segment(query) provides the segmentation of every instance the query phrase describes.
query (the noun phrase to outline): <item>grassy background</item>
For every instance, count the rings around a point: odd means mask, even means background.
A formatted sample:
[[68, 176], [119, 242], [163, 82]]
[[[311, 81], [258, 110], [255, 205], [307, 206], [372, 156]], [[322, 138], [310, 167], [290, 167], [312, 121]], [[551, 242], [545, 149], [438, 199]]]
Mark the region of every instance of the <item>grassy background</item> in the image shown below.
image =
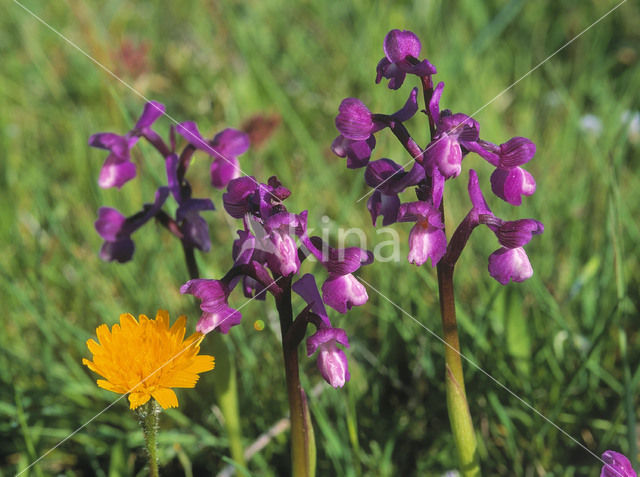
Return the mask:
[[[395, 93], [373, 82], [384, 36], [390, 28], [412, 29], [422, 38], [423, 50], [447, 85], [441, 106], [471, 114], [614, 6], [615, 2], [494, 0], [371, 2], [272, 1], [220, 2], [30, 2], [23, 4], [147, 97], [163, 102], [178, 121], [195, 120], [206, 135], [240, 125], [254, 114], [279, 115], [282, 124], [264, 145], [241, 157], [243, 170], [263, 180], [276, 173], [294, 192], [287, 205], [291, 211], [310, 209], [309, 225], [319, 227], [325, 214], [334, 239], [340, 227], [364, 227], [371, 249], [382, 239], [369, 225], [365, 202], [355, 203], [367, 190], [362, 178], [329, 152], [338, 105], [345, 96], [358, 96], [374, 111], [393, 112], [403, 103], [414, 79]], [[624, 111], [638, 111], [640, 8], [630, 1], [478, 114], [483, 138], [500, 144], [513, 135], [530, 136], [539, 150], [528, 167], [538, 182], [538, 192], [516, 210], [489, 198], [493, 210], [506, 219], [535, 216], [547, 229], [527, 247], [536, 275], [526, 283], [501, 287], [486, 273], [486, 258], [497, 245], [489, 231], [477, 231], [457, 268], [456, 287], [463, 353], [598, 455], [607, 448], [630, 452], [636, 436], [639, 343], [640, 178], [638, 174], [639, 132], [630, 135]], [[92, 228], [98, 206], [111, 205], [130, 215], [149, 199], [162, 180], [163, 166], [152, 150], [142, 145], [134, 155], [142, 177], [119, 190], [100, 190], [95, 181], [105, 154], [87, 146], [88, 136], [99, 131], [127, 132], [140, 112], [144, 101], [11, 1], [0, 19], [0, 151], [0, 301], [3, 307], [0, 337], [0, 475], [14, 475], [112, 402], [116, 396], [95, 386], [95, 376], [80, 363], [88, 354], [85, 343], [100, 322], [115, 323], [122, 312], [153, 314], [158, 307], [189, 315], [192, 329], [197, 317], [190, 300], [180, 296], [177, 287], [187, 279], [179, 244], [157, 225], [149, 224], [136, 234], [135, 260], [125, 265], [101, 263], [97, 255], [101, 240]], [[323, 385], [311, 402], [319, 451], [318, 475], [439, 475], [456, 466], [444, 401], [442, 343], [372, 290], [367, 305], [333, 321], [349, 333], [352, 381], [341, 391]], [[595, 458], [472, 367], [466, 366], [467, 388], [486, 475], [599, 475], [600, 464]], [[247, 445], [286, 413], [277, 328], [270, 301], [251, 303], [243, 309], [244, 322], [227, 337], [239, 370], [240, 404]], [[24, 475], [135, 475], [143, 468], [142, 435], [123, 400], [98, 417]], [[227, 462], [224, 429], [213, 405], [210, 376], [204, 375], [196, 390], [179, 392], [180, 408], [163, 413], [160, 456], [164, 475], [203, 475], [217, 472]], [[361, 276], [435, 332], [440, 333], [435, 274], [428, 265], [417, 270], [404, 261], [367, 266]], [[235, 225], [222, 211], [221, 192], [208, 188], [207, 160], [201, 157], [190, 176], [198, 191], [211, 197], [220, 210], [209, 214], [214, 251], [199, 258], [204, 277], [219, 277], [230, 265], [230, 242]], [[249, 462], [254, 476], [287, 475], [287, 434], [281, 434]], [[468, 205], [463, 178], [447, 187], [448, 222], [461, 219]], [[381, 134], [374, 158], [408, 159], [391, 139]], [[322, 382], [313, 360], [303, 360], [307, 390]], [[587, 113], [601, 120], [600, 134], [586, 132], [580, 123]], [[486, 187], [490, 171], [476, 157], [464, 162], [477, 169]], [[407, 226], [398, 225], [403, 257], [406, 253]], [[424, 124], [408, 124], [421, 144]], [[268, 322], [262, 333], [252, 329], [257, 318]], [[170, 122], [162, 117], [156, 130], [165, 133]], [[231, 304], [244, 303], [237, 292]]]

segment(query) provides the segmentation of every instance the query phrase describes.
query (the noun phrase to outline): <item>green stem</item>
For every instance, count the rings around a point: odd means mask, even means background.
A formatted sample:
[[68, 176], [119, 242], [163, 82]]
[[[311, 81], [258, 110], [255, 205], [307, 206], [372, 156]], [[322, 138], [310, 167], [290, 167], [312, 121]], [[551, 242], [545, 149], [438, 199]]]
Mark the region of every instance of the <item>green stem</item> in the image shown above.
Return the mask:
[[150, 477], [159, 477], [157, 450], [157, 436], [159, 424], [160, 407], [152, 397], [149, 401], [140, 408], [139, 413], [148, 455], [149, 463], [149, 473]]
[[477, 477], [481, 474], [475, 434], [466, 396], [456, 317], [453, 283], [454, 266], [440, 261], [437, 267], [440, 303], [444, 337], [445, 344], [446, 384], [447, 407], [452, 430], [457, 449], [461, 473], [465, 477]]
[[276, 299], [276, 306], [278, 310], [280, 319], [287, 391], [290, 411], [291, 433], [291, 464], [293, 477], [315, 477], [315, 440], [305, 393], [302, 388], [299, 377], [298, 344], [297, 340], [290, 340], [288, 332], [293, 324], [293, 316], [291, 302], [291, 292], [290, 279], [283, 278], [282, 292]]

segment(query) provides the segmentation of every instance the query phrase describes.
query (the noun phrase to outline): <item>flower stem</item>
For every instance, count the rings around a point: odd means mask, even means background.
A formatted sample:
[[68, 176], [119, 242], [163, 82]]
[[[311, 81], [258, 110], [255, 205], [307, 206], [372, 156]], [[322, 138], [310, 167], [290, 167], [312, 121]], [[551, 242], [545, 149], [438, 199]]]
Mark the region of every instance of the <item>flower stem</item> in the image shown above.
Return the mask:
[[282, 291], [276, 298], [276, 305], [280, 319], [287, 391], [290, 411], [291, 431], [291, 463], [293, 477], [313, 477], [315, 473], [315, 439], [305, 394], [300, 383], [299, 373], [298, 352], [299, 340], [291, 340], [288, 332], [293, 324], [293, 316], [291, 302], [291, 289], [290, 278], [283, 278]]
[[466, 477], [475, 477], [481, 474], [475, 434], [466, 396], [456, 317], [453, 283], [454, 266], [442, 261], [437, 265], [440, 304], [445, 344], [446, 386], [447, 407], [452, 430], [457, 449], [461, 474]]
[[148, 455], [149, 463], [149, 473], [150, 477], [159, 477], [157, 453], [157, 435], [159, 424], [160, 407], [153, 398], [141, 407], [139, 413]]

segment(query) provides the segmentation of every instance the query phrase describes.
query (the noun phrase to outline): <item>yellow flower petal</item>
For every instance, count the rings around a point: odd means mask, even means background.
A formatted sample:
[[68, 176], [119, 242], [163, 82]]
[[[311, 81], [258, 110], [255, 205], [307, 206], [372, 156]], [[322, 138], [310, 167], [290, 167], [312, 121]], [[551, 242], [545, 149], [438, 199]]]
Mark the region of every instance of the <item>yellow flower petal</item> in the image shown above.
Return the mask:
[[168, 311], [159, 310], [154, 320], [142, 314], [137, 321], [131, 314], [121, 314], [119, 324], [114, 324], [111, 330], [104, 324], [99, 326], [96, 331], [98, 341], [91, 339], [87, 341], [87, 347], [93, 355], [92, 361], [83, 358], [83, 364], [104, 378], [97, 381], [99, 387], [122, 394], [128, 393], [131, 410], [145, 403], [153, 396], [163, 408], [174, 407], [178, 405], [177, 397], [171, 388], [187, 388], [194, 387], [199, 378], [199, 374], [214, 368], [214, 357], [206, 355], [199, 355], [199, 345], [205, 335], [196, 332], [183, 341], [185, 334], [186, 317], [180, 316], [171, 327]]
[[[163, 326], [164, 328], [169, 329], [169, 323], [170, 323], [168, 311], [164, 310], [158, 310], [156, 317], [156, 322], [157, 322]], [[177, 322], [180, 321], [180, 317]]]
[[183, 340], [186, 329], [185, 330], [186, 316], [182, 315], [178, 319], [173, 325], [170, 330], [170, 332], [174, 338], [177, 343], [179, 343]]
[[135, 392], [137, 393], [130, 393], [128, 398], [130, 403], [130, 409], [133, 410], [149, 401], [150, 395], [146, 393], [142, 393]]
[[102, 388], [111, 391], [116, 392], [122, 394], [124, 394], [129, 391], [125, 388], [121, 386], [115, 385], [111, 383], [108, 381], [99, 379], [98, 381], [97, 379], [97, 385]]
[[177, 397], [175, 393], [172, 389], [168, 388], [160, 388], [151, 393], [152, 397], [158, 402], [163, 409], [171, 408], [178, 406], [178, 402]]
[[104, 345], [109, 343], [110, 342], [111, 334], [107, 325], [105, 324], [101, 324], [96, 330], [97, 338], [101, 345]]

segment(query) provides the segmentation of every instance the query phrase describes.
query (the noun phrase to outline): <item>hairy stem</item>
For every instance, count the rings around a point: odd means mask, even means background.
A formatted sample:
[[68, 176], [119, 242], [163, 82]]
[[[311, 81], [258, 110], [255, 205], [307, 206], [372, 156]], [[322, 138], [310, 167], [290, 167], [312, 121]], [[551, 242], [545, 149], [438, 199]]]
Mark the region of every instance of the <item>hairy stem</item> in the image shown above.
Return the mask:
[[152, 398], [140, 408], [138, 413], [142, 427], [149, 461], [149, 473], [150, 477], [158, 477], [159, 475], [157, 452], [157, 436], [159, 425], [160, 408], [156, 401]]

